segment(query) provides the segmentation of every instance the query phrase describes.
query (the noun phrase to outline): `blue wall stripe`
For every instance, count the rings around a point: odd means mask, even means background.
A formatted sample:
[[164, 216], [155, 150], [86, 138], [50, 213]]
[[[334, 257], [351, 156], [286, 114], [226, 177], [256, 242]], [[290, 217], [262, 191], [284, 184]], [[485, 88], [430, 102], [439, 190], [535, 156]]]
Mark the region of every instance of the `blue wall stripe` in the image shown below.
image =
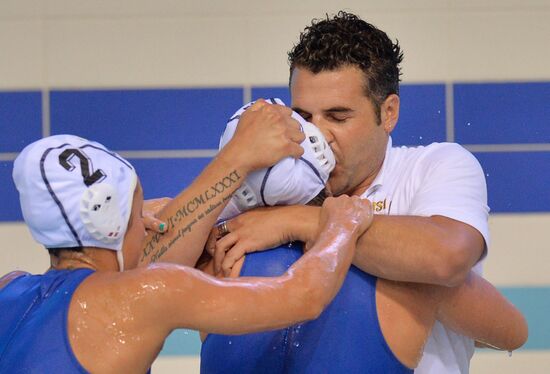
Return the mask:
[[22, 221], [23, 219], [20, 207], [18, 193], [12, 178], [13, 161], [0, 161], [0, 222], [5, 221]]
[[50, 95], [51, 111], [51, 134], [70, 133], [98, 141], [111, 149], [124, 150], [198, 149], [218, 148], [219, 138], [229, 117], [242, 105], [243, 88], [205, 88], [203, 89], [156, 89], [77, 91], [52, 91]]
[[162, 197], [174, 197], [182, 190], [191, 184], [194, 179], [195, 179], [211, 160], [210, 158], [198, 158], [194, 159], [128, 159], [135, 168], [143, 187], [144, 195], [146, 199]]
[[476, 152], [475, 155], [480, 162], [485, 172], [487, 181], [489, 205], [492, 213], [543, 212], [550, 212], [550, 152], [519, 152], [507, 153], [503, 152], [487, 153]]
[[434, 142], [442, 142], [446, 141], [446, 119], [445, 96], [445, 84], [402, 84], [400, 90], [400, 115], [398, 123], [395, 129], [392, 133], [392, 138], [395, 145], [427, 145]]
[[251, 94], [252, 100], [256, 100], [260, 98], [268, 99], [269, 98], [278, 98], [282, 100], [287, 106], [291, 106], [291, 101], [290, 92], [288, 86], [273, 86], [271, 87], [252, 87]]
[[[502, 287], [498, 290], [503, 293], [526, 317], [529, 327], [529, 338], [527, 342], [520, 350], [550, 350], [550, 326], [547, 321], [550, 315], [550, 287]], [[197, 332], [186, 330], [177, 330], [168, 338], [161, 353], [164, 356], [191, 355], [196, 355], [200, 354], [200, 339]]]
[[42, 137], [42, 105], [41, 92], [35, 91], [24, 91], [22, 92], [0, 92], [0, 152], [19, 152], [28, 144]]
[[455, 133], [457, 142], [467, 144], [496, 144], [519, 143], [550, 143], [550, 82], [534, 82], [530, 83], [482, 83], [454, 84]]
[[[425, 145], [435, 142], [442, 142], [446, 140], [445, 84], [402, 84], [400, 94], [401, 102], [401, 111], [398, 125], [392, 134], [392, 137], [395, 145]], [[271, 87], [252, 87], [252, 99], [277, 97], [282, 99], [287, 105], [291, 105], [291, 99], [288, 87], [284, 86], [275, 86]]]
[[[242, 103], [243, 88], [195, 89], [84, 90], [53, 91], [50, 96], [52, 133], [73, 132], [102, 142], [112, 149], [125, 150], [215, 149], [226, 120]], [[547, 191], [550, 184], [550, 171], [549, 152], [495, 152], [491, 154], [477, 151], [477, 155], [486, 171], [492, 212], [550, 212], [550, 195]], [[394, 143], [414, 145], [445, 140], [445, 86], [441, 84], [403, 84], [401, 93], [403, 105], [400, 121], [394, 133]], [[1, 152], [17, 151], [41, 135], [41, 92], [0, 92], [0, 123], [3, 131], [0, 140]], [[485, 95], [482, 101], [489, 107], [498, 107], [508, 97], [518, 100], [529, 94], [536, 94], [530, 112], [545, 114], [550, 106], [540, 101], [550, 90], [550, 83], [511, 83], [507, 84], [458, 84], [455, 88], [455, 115], [457, 119], [469, 110], [461, 107], [477, 104], [471, 98]], [[175, 195], [183, 183], [192, 181], [187, 176], [196, 175], [205, 162], [198, 159], [185, 161], [185, 166], [176, 168], [173, 160], [160, 159], [156, 161], [140, 161], [144, 166], [143, 176], [147, 194]], [[280, 96], [289, 103], [289, 92], [286, 86], [253, 87], [252, 98]], [[528, 132], [534, 136], [530, 141], [541, 140], [550, 143], [550, 127], [546, 118], [530, 123]], [[10, 172], [5, 170], [0, 176], [6, 194], [2, 195], [0, 204], [8, 200], [13, 201]], [[7, 202], [0, 216], [0, 221], [20, 219], [19, 207]], [[491, 133], [497, 138], [510, 129], [517, 130], [510, 122], [501, 129], [492, 128]], [[159, 163], [171, 168], [164, 173], [155, 170]], [[480, 131], [481, 138], [465, 138], [471, 145], [484, 139]], [[149, 183], [148, 173], [154, 174], [155, 183]], [[515, 141], [526, 141], [518, 131], [519, 138], [509, 139]], [[512, 110], [508, 104], [503, 113]]]

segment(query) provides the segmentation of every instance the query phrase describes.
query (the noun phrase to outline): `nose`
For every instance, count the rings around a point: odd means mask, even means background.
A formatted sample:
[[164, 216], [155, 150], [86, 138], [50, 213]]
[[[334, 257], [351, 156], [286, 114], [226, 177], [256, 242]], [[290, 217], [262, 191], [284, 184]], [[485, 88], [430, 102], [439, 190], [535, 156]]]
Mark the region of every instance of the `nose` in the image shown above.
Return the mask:
[[329, 145], [334, 141], [334, 137], [331, 131], [329, 126], [324, 119], [320, 116], [313, 116], [311, 120], [314, 125], [320, 130]]

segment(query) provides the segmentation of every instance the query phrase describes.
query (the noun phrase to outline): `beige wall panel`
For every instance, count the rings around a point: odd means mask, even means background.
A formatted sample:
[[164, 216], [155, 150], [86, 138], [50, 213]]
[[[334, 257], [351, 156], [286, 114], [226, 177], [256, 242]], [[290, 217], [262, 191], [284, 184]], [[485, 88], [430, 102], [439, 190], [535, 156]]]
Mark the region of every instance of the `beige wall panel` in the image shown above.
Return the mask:
[[160, 356], [155, 362], [152, 367], [152, 372], [156, 374], [170, 374], [174, 373], [191, 374], [200, 374], [200, 356]]
[[127, 0], [123, 1], [97, 0], [92, 2], [84, 0], [48, 0], [46, 12], [49, 16], [129, 16], [148, 16], [215, 15], [230, 16], [283, 14], [290, 15], [304, 13], [309, 17], [320, 16], [327, 12], [331, 13], [341, 9], [354, 11], [359, 8], [371, 10], [405, 11], [411, 10], [446, 9], [450, 6], [450, 1], [426, 0], [420, 0], [412, 2], [408, 0], [398, 0], [390, 2], [380, 0], [365, 2], [360, 0], [335, 2], [328, 0], [312, 0], [294, 1], [286, 0], [273, 2], [248, 0], [237, 0], [233, 1], [219, 0], [198, 1], [190, 0], [159, 0], [155, 1], [145, 0]]
[[[420, 12], [391, 14], [364, 10], [356, 10], [357, 14], [369, 22], [386, 31], [392, 40], [398, 39], [404, 52], [403, 81], [445, 81], [448, 74], [448, 48], [449, 32], [448, 27], [449, 17], [446, 12]], [[286, 84], [288, 80], [287, 52], [299, 39], [299, 35], [303, 28], [311, 22], [311, 16], [297, 15], [295, 16], [272, 16], [260, 17], [250, 20], [248, 33], [252, 52], [248, 61], [250, 76], [246, 83], [265, 85], [270, 84]]]
[[483, 352], [478, 350], [471, 361], [470, 374], [524, 374], [548, 374], [550, 371], [550, 353], [547, 351], [524, 351], [514, 352], [511, 358], [506, 352]]
[[0, 276], [14, 270], [22, 270], [34, 273], [43, 273], [49, 266], [49, 256], [46, 249], [35, 242], [25, 224], [21, 223], [0, 223], [0, 239], [3, 244], [0, 250]]
[[44, 13], [45, 3], [40, 0], [0, 0], [0, 20], [26, 19], [37, 18], [42, 17]]
[[298, 41], [299, 34], [306, 24], [310, 23], [311, 16], [296, 15], [294, 16], [264, 16], [251, 19], [247, 22], [248, 57], [246, 61], [248, 76], [245, 84], [266, 85], [272, 84], [279, 85], [286, 85], [288, 82], [289, 73], [287, 61], [287, 53], [292, 46]]
[[39, 20], [30, 20], [8, 21], [0, 19], [0, 89], [13, 89], [40, 88], [43, 84], [43, 60], [44, 50], [42, 34], [42, 22]]
[[407, 82], [437, 82], [446, 81], [449, 74], [449, 45], [448, 41], [450, 37], [449, 30], [449, 15], [447, 11], [414, 11], [416, 12], [374, 13], [360, 13], [362, 17], [386, 32], [393, 41], [398, 40], [404, 54], [404, 59], [402, 65], [402, 81]]
[[548, 286], [550, 282], [550, 273], [549, 269], [550, 259], [550, 214], [495, 214], [490, 217], [491, 246], [489, 250], [489, 256], [484, 265], [484, 276], [498, 286]]
[[455, 12], [450, 21], [451, 38], [449, 42], [450, 73], [449, 78], [454, 81], [497, 80], [533, 80], [550, 79], [550, 52], [546, 46], [550, 38], [550, 10], [534, 10], [530, 10]]
[[190, 19], [117, 19], [55, 20], [47, 22], [47, 35], [49, 46], [47, 58], [49, 82], [52, 87], [101, 87], [188, 86], [237, 85], [242, 81], [245, 70], [240, 62], [245, 54], [245, 42], [246, 36], [243, 32], [242, 20], [219, 18], [197, 18]]
[[459, 0], [461, 1], [451, 0], [450, 2], [450, 9], [471, 10], [488, 10], [493, 11], [497, 10], [538, 9], [550, 9], [550, 2], [547, 0]]

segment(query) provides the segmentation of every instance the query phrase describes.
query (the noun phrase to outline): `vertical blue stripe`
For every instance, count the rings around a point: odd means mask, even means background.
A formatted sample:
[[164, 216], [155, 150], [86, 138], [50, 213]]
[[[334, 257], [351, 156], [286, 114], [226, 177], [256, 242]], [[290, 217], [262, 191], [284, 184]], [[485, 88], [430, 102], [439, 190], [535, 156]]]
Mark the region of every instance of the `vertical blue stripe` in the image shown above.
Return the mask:
[[23, 219], [19, 202], [19, 196], [12, 178], [13, 161], [0, 161], [0, 222], [5, 221], [20, 221]]
[[19, 152], [28, 144], [41, 138], [42, 136], [42, 111], [41, 92], [32, 91], [26, 92], [0, 92], [0, 152]]
[[403, 84], [400, 88], [400, 116], [396, 127], [392, 134], [393, 143], [396, 145], [427, 145], [434, 142], [442, 142], [446, 141], [446, 119], [445, 96], [445, 85], [441, 84]]

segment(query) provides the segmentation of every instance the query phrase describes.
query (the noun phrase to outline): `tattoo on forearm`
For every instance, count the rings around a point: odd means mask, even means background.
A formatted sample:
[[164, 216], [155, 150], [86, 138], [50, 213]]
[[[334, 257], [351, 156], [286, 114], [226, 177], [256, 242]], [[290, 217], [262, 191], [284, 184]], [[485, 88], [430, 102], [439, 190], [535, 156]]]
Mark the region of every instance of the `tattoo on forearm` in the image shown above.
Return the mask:
[[[200, 194], [182, 205], [173, 216], [167, 218], [167, 222], [169, 227], [169, 231], [173, 231], [181, 220], [190, 215], [198, 211], [200, 211], [193, 220], [183, 227], [179, 228], [176, 235], [171, 239], [169, 243], [164, 244], [158, 248], [157, 247], [164, 235], [156, 232], [144, 247], [141, 259], [142, 262], [154, 251], [150, 259], [151, 263], [158, 261], [164, 255], [168, 252], [170, 248], [174, 245], [184, 236], [192, 231], [192, 227], [199, 221], [203, 219], [225, 202], [231, 198], [231, 195], [225, 196], [221, 201], [213, 202], [210, 201], [221, 195], [228, 189], [234, 186], [242, 178], [235, 169], [229, 174]], [[202, 208], [206, 205], [208, 205], [202, 212], [198, 209]]]

